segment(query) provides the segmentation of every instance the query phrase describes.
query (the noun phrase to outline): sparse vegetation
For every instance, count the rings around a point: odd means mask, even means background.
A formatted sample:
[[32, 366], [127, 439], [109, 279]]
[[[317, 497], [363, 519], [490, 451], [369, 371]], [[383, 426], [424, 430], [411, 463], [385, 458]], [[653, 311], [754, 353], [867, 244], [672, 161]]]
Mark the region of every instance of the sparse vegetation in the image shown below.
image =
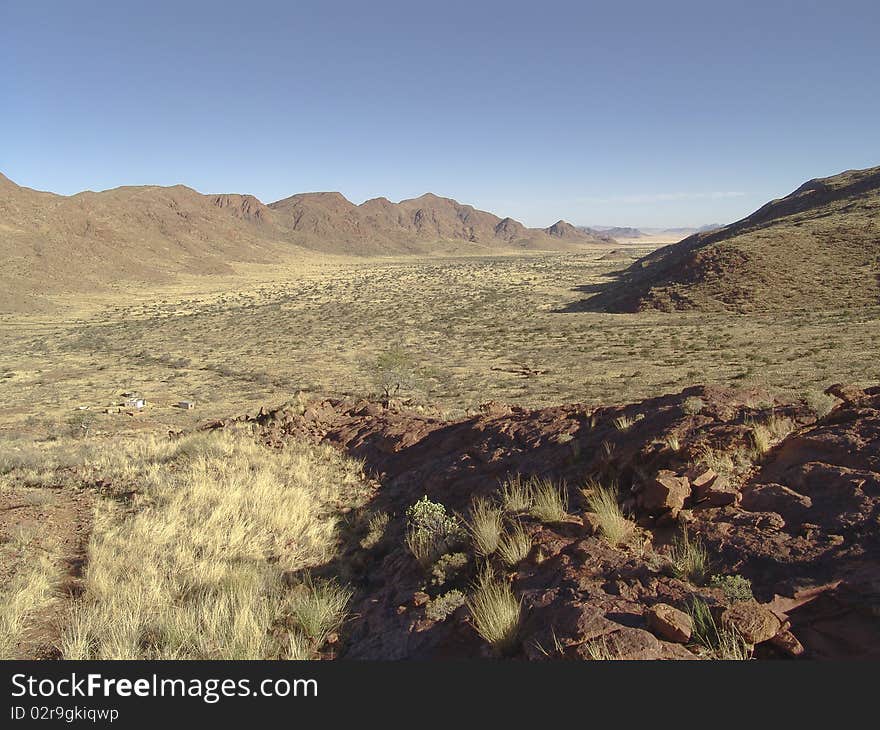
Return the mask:
[[729, 627], [719, 627], [716, 622], [708, 605], [702, 599], [694, 598], [689, 607], [689, 613], [693, 621], [693, 638], [712, 654], [714, 658], [721, 660], [733, 660], [738, 661], [751, 659], [752, 649], [739, 633]]
[[486, 568], [478, 577], [467, 603], [476, 629], [480, 636], [502, 654], [510, 650], [517, 641], [521, 614], [521, 604], [514, 594], [510, 585], [497, 578], [491, 569]]
[[708, 576], [710, 560], [707, 549], [699, 537], [690, 537], [688, 532], [685, 528], [673, 543], [670, 555], [670, 561], [676, 576], [684, 580], [688, 580], [696, 585], [702, 585]]
[[635, 524], [624, 515], [618, 500], [618, 491], [616, 486], [604, 486], [596, 482], [590, 482], [584, 491], [587, 495], [587, 504], [590, 510], [597, 515], [602, 537], [613, 546], [621, 545], [631, 538], [635, 530]]
[[487, 557], [493, 554], [498, 548], [503, 531], [503, 521], [501, 509], [487, 500], [481, 498], [475, 500], [471, 506], [470, 517], [467, 527], [473, 545], [477, 555]]
[[568, 515], [568, 499], [564, 485], [558, 485], [547, 479], [534, 479], [531, 483], [531, 491], [532, 503], [529, 514], [542, 521], [550, 523], [564, 521]]
[[752, 599], [753, 595], [751, 583], [747, 578], [739, 575], [715, 575], [711, 577], [708, 585], [713, 588], [721, 588], [729, 601], [743, 601]]
[[518, 521], [505, 530], [499, 542], [497, 552], [502, 561], [509, 567], [514, 567], [528, 556], [532, 546], [531, 538], [522, 525]]
[[503, 482], [500, 490], [501, 502], [507, 512], [516, 514], [530, 511], [533, 505], [533, 493], [531, 480], [525, 480], [520, 475], [516, 475]]
[[686, 415], [696, 415], [702, 412], [706, 406], [705, 402], [701, 398], [694, 396], [690, 396], [683, 401], [682, 409]]
[[443, 594], [428, 602], [426, 606], [426, 617], [437, 622], [443, 621], [456, 610], [465, 603], [466, 599], [465, 595], [458, 589], [454, 589], [444, 594]]
[[447, 514], [446, 509], [442, 504], [432, 502], [426, 496], [407, 509], [407, 523], [406, 542], [410, 552], [426, 570], [442, 555], [451, 551], [465, 539], [466, 533], [458, 519], [454, 516]]

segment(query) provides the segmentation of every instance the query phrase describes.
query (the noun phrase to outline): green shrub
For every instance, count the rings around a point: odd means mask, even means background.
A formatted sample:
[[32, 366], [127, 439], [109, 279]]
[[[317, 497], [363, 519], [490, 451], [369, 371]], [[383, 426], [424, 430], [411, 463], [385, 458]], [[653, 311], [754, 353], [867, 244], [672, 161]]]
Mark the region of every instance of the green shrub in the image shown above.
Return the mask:
[[424, 568], [428, 568], [442, 555], [451, 551], [464, 541], [466, 534], [458, 519], [448, 514], [442, 504], [432, 502], [425, 496], [407, 509], [407, 522], [406, 543], [412, 554]]
[[682, 405], [682, 409], [686, 415], [695, 415], [700, 413], [706, 406], [705, 402], [699, 397], [693, 396], [686, 398]]
[[454, 580], [462, 573], [468, 564], [469, 558], [467, 554], [462, 552], [450, 553], [441, 556], [432, 567], [432, 583], [439, 586]]
[[459, 589], [454, 589], [446, 593], [437, 597], [428, 603], [426, 607], [426, 617], [433, 621], [439, 622], [444, 620], [462, 605], [465, 603], [465, 596]]
[[713, 575], [709, 582], [709, 586], [713, 588], [720, 588], [724, 593], [728, 600], [732, 601], [743, 601], [753, 599], [753, 595], [751, 582], [745, 577], [738, 575]]

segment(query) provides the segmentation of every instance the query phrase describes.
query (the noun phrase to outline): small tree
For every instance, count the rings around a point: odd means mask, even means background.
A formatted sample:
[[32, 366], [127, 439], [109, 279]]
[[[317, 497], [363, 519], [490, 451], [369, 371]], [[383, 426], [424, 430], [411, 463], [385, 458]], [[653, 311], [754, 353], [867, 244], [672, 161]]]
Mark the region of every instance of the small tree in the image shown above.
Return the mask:
[[87, 411], [83, 410], [77, 410], [68, 417], [67, 422], [70, 435], [75, 438], [82, 438], [87, 439], [94, 423], [94, 415]]
[[381, 389], [383, 402], [386, 407], [391, 399], [399, 394], [403, 390], [408, 390], [414, 387], [417, 381], [417, 369], [415, 360], [407, 353], [401, 345], [396, 344], [378, 356], [374, 364], [374, 378], [377, 386]]

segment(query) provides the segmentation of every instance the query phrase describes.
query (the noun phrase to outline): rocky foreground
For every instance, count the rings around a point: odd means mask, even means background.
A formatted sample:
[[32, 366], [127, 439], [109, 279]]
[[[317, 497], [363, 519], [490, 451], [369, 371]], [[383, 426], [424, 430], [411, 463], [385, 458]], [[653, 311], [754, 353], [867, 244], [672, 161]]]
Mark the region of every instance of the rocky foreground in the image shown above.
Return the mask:
[[[379, 540], [367, 542], [354, 515], [346, 554], [325, 569], [357, 588], [352, 619], [329, 652], [340, 658], [429, 658], [490, 656], [496, 653], [476, 632], [466, 604], [445, 613], [435, 608], [453, 590], [467, 591], [476, 569], [472, 561], [448, 575], [426, 572], [405, 547], [406, 509], [424, 496], [465, 517], [474, 497], [495, 495], [501, 482], [516, 474], [545, 477], [567, 486], [569, 517], [552, 524], [524, 516], [521, 521], [533, 542], [528, 556], [507, 573], [522, 607], [522, 625], [508, 655], [523, 658], [596, 658], [597, 652], [630, 659], [692, 659], [707, 655], [697, 640], [693, 608], [696, 600], [707, 606], [717, 626], [733, 628], [757, 658], [879, 658], [880, 650], [880, 388], [830, 387], [826, 408], [776, 401], [761, 392], [699, 387], [621, 407], [562, 406], [536, 410], [486, 404], [476, 416], [453, 422], [367, 401], [329, 400], [211, 424], [207, 428], [252, 426], [267, 445], [282, 447], [288, 439], [304, 437], [331, 443], [363, 461], [379, 485], [365, 510], [391, 518]], [[617, 484], [623, 509], [637, 524], [633, 539], [618, 547], [603, 539], [595, 514], [587, 509], [588, 481]], [[670, 567], [669, 555], [684, 533], [708, 550], [711, 574], [733, 583], [684, 578]], [[745, 586], [751, 581], [751, 594], [728, 590], [730, 585]]]

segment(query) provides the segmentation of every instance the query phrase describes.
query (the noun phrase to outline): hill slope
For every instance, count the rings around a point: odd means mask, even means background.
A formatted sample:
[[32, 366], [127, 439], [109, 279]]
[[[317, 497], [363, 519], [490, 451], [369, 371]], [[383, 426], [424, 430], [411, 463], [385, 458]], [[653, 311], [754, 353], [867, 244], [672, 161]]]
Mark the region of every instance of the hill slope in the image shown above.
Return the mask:
[[430, 194], [395, 204], [381, 197], [356, 206], [338, 193], [305, 193], [266, 206], [253, 196], [233, 194], [205, 195], [184, 186], [140, 186], [63, 196], [20, 187], [0, 174], [0, 310], [39, 309], [38, 296], [59, 291], [83, 291], [117, 281], [160, 282], [181, 273], [210, 274], [232, 272], [230, 262], [270, 262], [308, 250], [346, 255], [383, 255], [448, 251], [477, 253], [508, 249], [575, 249], [585, 244], [608, 243], [605, 239], [577, 231], [561, 221], [548, 229], [530, 229], [517, 222]]
[[581, 304], [587, 308], [611, 311], [636, 311], [642, 309], [722, 311], [755, 311], [850, 308], [880, 304], [880, 166], [809, 181], [786, 197], [768, 203], [746, 218], [717, 230], [698, 233], [636, 261], [602, 292]]

